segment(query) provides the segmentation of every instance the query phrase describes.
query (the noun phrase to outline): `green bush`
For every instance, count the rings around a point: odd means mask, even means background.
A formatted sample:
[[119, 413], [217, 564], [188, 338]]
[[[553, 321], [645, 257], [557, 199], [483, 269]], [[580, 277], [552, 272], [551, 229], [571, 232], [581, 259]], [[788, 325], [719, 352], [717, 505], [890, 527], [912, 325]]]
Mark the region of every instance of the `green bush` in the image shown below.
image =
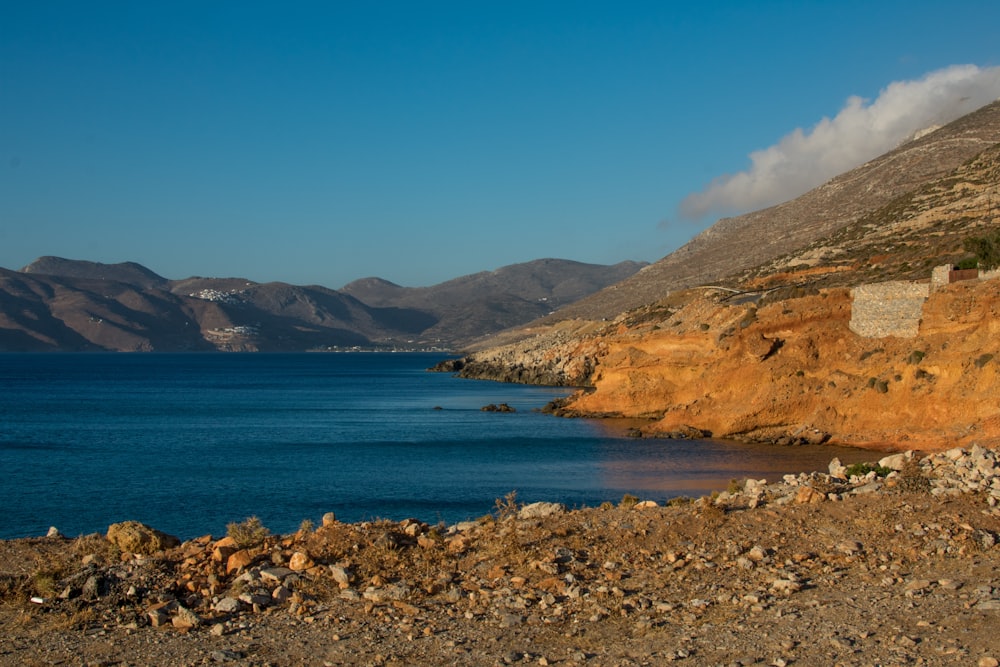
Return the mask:
[[851, 465], [846, 468], [846, 473], [848, 477], [858, 476], [863, 477], [871, 472], [875, 472], [878, 477], [884, 477], [894, 471], [890, 468], [875, 464], [864, 462], [860, 462]]
[[978, 267], [988, 270], [996, 268], [1000, 265], [1000, 231], [996, 231], [981, 237], [971, 237], [964, 239], [963, 246], [966, 251], [973, 253], [978, 261]]

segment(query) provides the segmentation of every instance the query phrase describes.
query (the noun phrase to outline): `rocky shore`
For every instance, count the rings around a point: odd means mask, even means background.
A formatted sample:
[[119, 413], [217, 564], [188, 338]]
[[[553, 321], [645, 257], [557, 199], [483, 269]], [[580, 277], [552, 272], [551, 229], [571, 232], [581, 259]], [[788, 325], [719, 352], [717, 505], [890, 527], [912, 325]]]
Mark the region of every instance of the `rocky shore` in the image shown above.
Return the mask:
[[899, 454], [847, 469], [834, 459], [828, 473], [791, 475], [779, 480], [740, 480], [711, 496], [658, 505], [627, 496], [619, 504], [571, 511], [552, 503], [519, 504], [513, 494], [497, 501], [495, 512], [474, 522], [432, 526], [417, 520], [344, 524], [329, 513], [318, 528], [305, 524], [294, 535], [274, 536], [254, 520], [232, 525], [226, 538], [206, 536], [182, 543], [138, 523], [116, 524], [109, 532], [70, 539], [58, 535], [0, 542], [0, 664], [495, 665], [893, 665], [900, 664], [996, 666], [1000, 653], [1000, 462], [993, 450], [973, 446], [929, 455]]
[[1000, 355], [995, 328], [1000, 307], [1000, 279], [952, 283], [932, 292], [920, 309], [920, 321], [913, 335], [860, 335], [852, 329], [857, 318], [851, 289], [839, 288], [806, 291], [791, 298], [739, 301], [696, 290], [626, 314], [585, 334], [582, 326], [539, 332], [532, 338], [471, 353], [450, 368], [464, 377], [583, 387], [558, 406], [555, 414], [578, 417], [619, 417], [647, 420], [640, 434], [655, 437], [705, 434], [724, 439], [769, 443], [822, 442], [871, 449], [938, 449], [942, 444], [1000, 446], [1000, 414], [997, 409]]

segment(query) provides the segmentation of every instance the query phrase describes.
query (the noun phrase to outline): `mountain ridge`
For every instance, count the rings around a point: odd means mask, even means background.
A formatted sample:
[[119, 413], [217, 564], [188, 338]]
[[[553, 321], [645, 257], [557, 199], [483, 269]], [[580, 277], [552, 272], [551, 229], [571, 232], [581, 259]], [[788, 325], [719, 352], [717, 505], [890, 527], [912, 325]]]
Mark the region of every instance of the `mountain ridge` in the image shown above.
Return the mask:
[[[289, 351], [339, 349], [450, 349], [463, 341], [536, 318], [549, 309], [546, 297], [532, 301], [516, 291], [553, 296], [563, 300], [576, 298], [629, 274], [643, 264], [626, 262], [607, 267], [563, 260], [543, 259], [459, 278], [428, 288], [404, 288], [379, 278], [360, 279], [347, 286], [395, 293], [366, 303], [346, 290], [335, 290], [318, 285], [298, 286], [280, 282], [260, 283], [240, 277], [220, 278], [191, 277], [172, 281], [133, 261], [114, 264], [42, 256], [19, 271], [0, 269], [0, 351], [80, 350], [157, 351]], [[482, 275], [499, 272], [520, 288], [511, 291], [503, 280], [484, 280]], [[537, 274], [559, 278], [548, 285]]]
[[1000, 101], [996, 101], [925, 135], [919, 137], [832, 179], [795, 199], [735, 217], [724, 218], [695, 236], [686, 244], [629, 278], [593, 294], [528, 326], [545, 325], [561, 320], [612, 318], [627, 310], [651, 303], [673, 291], [717, 281], [800, 248], [856, 221], [862, 216], [955, 169], [989, 147], [1000, 142]]

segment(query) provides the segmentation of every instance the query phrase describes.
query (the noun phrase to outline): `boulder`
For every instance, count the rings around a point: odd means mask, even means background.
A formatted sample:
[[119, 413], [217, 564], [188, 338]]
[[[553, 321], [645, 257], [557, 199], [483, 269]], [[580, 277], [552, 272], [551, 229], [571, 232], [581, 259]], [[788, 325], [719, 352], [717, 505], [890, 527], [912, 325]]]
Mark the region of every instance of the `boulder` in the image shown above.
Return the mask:
[[252, 563], [254, 559], [252, 554], [248, 550], [244, 549], [235, 552], [228, 557], [226, 568], [227, 574], [231, 574], [240, 570], [246, 567]]
[[305, 553], [301, 552], [294, 552], [289, 561], [289, 568], [294, 571], [299, 572], [306, 570], [315, 566], [315, 562]]
[[566, 510], [565, 506], [559, 503], [547, 502], [537, 502], [523, 506], [518, 513], [518, 519], [525, 520], [542, 518], [562, 513]]
[[794, 502], [797, 504], [813, 504], [823, 502], [826, 498], [824, 494], [809, 486], [801, 486], [795, 495]]
[[179, 546], [181, 542], [177, 537], [169, 535], [136, 521], [127, 521], [110, 525], [106, 538], [124, 552], [148, 555], [164, 550]]
[[884, 457], [878, 461], [878, 465], [885, 468], [898, 471], [902, 470], [908, 462], [912, 460], [914, 452], [910, 451]]

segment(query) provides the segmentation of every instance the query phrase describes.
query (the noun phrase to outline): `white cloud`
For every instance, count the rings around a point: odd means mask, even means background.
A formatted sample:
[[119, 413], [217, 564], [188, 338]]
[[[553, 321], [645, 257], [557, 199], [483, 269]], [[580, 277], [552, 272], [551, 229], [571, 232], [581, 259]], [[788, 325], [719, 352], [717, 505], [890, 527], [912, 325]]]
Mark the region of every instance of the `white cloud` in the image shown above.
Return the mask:
[[761, 209], [796, 197], [836, 176], [884, 153], [929, 127], [943, 125], [1000, 98], [1000, 67], [982, 68], [972, 65], [961, 65], [935, 71], [918, 80], [891, 83], [871, 104], [858, 97], [849, 98], [844, 107], [832, 120], [826, 117], [808, 132], [798, 128], [769, 148], [750, 153], [751, 166], [745, 171], [716, 179], [700, 192], [689, 195], [680, 204], [681, 217], [696, 219], [712, 214], [729, 214]]

